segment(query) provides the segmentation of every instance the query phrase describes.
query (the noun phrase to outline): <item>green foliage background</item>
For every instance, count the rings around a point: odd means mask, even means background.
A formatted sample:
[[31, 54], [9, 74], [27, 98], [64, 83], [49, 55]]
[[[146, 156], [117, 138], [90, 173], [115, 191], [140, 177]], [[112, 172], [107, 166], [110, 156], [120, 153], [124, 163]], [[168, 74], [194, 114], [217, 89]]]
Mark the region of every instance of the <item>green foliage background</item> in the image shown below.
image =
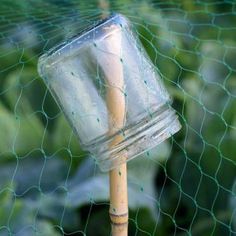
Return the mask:
[[127, 16], [133, 23], [147, 52], [158, 70], [168, 90], [173, 98], [173, 107], [177, 110], [183, 128], [179, 133], [156, 148], [129, 163], [129, 204], [130, 208], [129, 235], [236, 235], [236, 98], [236, 5], [234, 1], [141, 1], [121, 0], [108, 2], [91, 0], [87, 1], [10, 1], [2, 0], [0, 12], [0, 235], [18, 235], [22, 236], [35, 235], [110, 235], [108, 211], [108, 182], [107, 175], [101, 173], [88, 153], [82, 151], [71, 129], [37, 73], [37, 62], [40, 55], [53, 45], [71, 36], [96, 20], [104, 10], [120, 12]]

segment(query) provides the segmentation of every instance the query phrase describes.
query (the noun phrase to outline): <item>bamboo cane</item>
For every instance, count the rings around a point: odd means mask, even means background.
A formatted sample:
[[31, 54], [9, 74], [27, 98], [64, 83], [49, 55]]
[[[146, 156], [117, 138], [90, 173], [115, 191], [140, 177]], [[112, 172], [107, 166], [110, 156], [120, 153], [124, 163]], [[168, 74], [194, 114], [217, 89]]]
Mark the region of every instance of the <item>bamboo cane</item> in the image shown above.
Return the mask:
[[[125, 119], [125, 100], [124, 91], [123, 66], [121, 60], [122, 54], [121, 56], [122, 47], [121, 49], [122, 35], [121, 28], [115, 24], [104, 29], [108, 35], [106, 38], [101, 41], [96, 42], [96, 46], [93, 52], [105, 75], [106, 79], [106, 100], [109, 117], [109, 134], [112, 135], [119, 131], [124, 127]], [[113, 236], [127, 236], [128, 232], [128, 205], [127, 182], [127, 173], [126, 162], [115, 169], [110, 171], [109, 175], [110, 179], [110, 207], [109, 211], [110, 215]], [[112, 148], [117, 144], [122, 141], [123, 137], [122, 135], [116, 135], [110, 144], [110, 148]], [[121, 157], [126, 159], [126, 156]]]
[[[112, 236], [126, 236], [128, 229], [128, 207], [127, 184], [127, 170], [126, 163], [113, 170], [111, 170], [109, 174], [110, 178], [110, 210], [109, 210], [112, 227]], [[107, 104], [110, 114], [112, 120], [110, 122], [110, 132], [112, 132], [123, 127], [125, 119], [125, 102], [124, 95], [117, 87], [123, 86], [123, 75], [122, 71], [121, 64], [114, 63], [114, 70], [113, 79], [115, 87], [109, 87], [107, 94]], [[122, 141], [123, 137], [121, 135], [115, 137], [111, 145], [112, 146]]]
[[[103, 49], [99, 55], [100, 63], [103, 63], [102, 67], [106, 76], [107, 90], [106, 98], [109, 115], [109, 131], [111, 135], [115, 133], [119, 130], [123, 128], [125, 121], [125, 98], [123, 90], [124, 89], [123, 70], [123, 66], [121, 60], [121, 29], [114, 25], [113, 34], [106, 40], [105, 47], [103, 43]], [[127, 172], [126, 163], [115, 169], [110, 171], [109, 175], [110, 179], [110, 210], [109, 210], [112, 228], [112, 236], [127, 236], [128, 232], [128, 205], [127, 182]], [[117, 143], [121, 142], [123, 138], [122, 135], [118, 135], [112, 140], [114, 141], [110, 144], [110, 148], [114, 147]], [[123, 158], [126, 159], [125, 155]]]
[[[110, 120], [109, 125], [111, 135], [123, 127], [125, 122], [125, 97], [122, 91], [124, 87], [123, 71], [123, 67], [121, 61], [121, 31], [122, 30], [118, 29], [117, 33], [110, 38], [109, 43], [107, 47], [108, 51], [113, 53], [114, 55], [108, 54], [106, 59], [107, 63], [107, 70], [105, 70], [106, 77], [108, 85], [107, 94], [107, 105], [109, 112], [110, 116]], [[128, 236], [128, 203], [127, 180], [127, 164], [125, 163], [116, 168], [109, 172], [110, 186], [110, 207], [109, 211], [111, 223], [112, 231], [112, 236]], [[109, 4], [106, 0], [104, 1], [101, 0], [101, 8], [107, 11], [102, 15], [102, 19], [106, 17]], [[121, 141], [122, 141], [123, 137], [121, 136], [116, 136], [111, 144], [111, 148]], [[116, 58], [113, 56], [116, 55]], [[126, 158], [125, 156], [122, 158]]]

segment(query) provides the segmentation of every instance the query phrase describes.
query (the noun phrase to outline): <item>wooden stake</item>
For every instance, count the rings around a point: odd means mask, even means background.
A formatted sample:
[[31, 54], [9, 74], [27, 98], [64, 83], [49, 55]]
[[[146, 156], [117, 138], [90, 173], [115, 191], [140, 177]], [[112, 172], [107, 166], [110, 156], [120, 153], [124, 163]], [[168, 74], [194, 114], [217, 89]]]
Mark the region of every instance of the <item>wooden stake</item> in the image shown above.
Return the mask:
[[127, 236], [128, 234], [128, 207], [127, 186], [127, 171], [126, 164], [127, 163], [123, 164], [118, 168], [111, 171], [110, 172], [110, 212], [109, 210], [112, 227], [112, 235], [115, 236]]
[[[97, 52], [98, 60], [102, 67], [106, 76], [107, 90], [106, 98], [109, 115], [109, 126], [111, 135], [115, 133], [124, 127], [125, 119], [125, 98], [124, 91], [123, 66], [121, 60], [121, 47], [122, 35], [121, 29], [115, 25], [107, 30], [112, 30], [112, 32], [105, 41], [102, 42], [101, 45], [97, 45], [100, 52]], [[112, 236], [128, 236], [128, 205], [127, 182], [127, 170], [126, 163], [113, 170], [109, 172], [110, 180], [110, 210], [109, 210], [112, 227]], [[113, 140], [113, 141], [110, 145], [111, 148], [115, 146], [118, 143], [122, 141], [123, 137], [122, 135], [117, 135]], [[122, 158], [126, 159], [126, 156], [122, 157]]]
[[[128, 236], [128, 206], [127, 183], [127, 170], [126, 163], [125, 163], [115, 169], [110, 171], [109, 175], [110, 177], [110, 210], [109, 210], [112, 227], [112, 236]], [[107, 103], [111, 118], [110, 125], [110, 132], [113, 132], [119, 129], [123, 128], [124, 123], [125, 119], [125, 100], [124, 95], [121, 91], [117, 89], [123, 82], [123, 74], [119, 67], [114, 68], [113, 80], [115, 81], [117, 87], [109, 87], [107, 97]], [[116, 136], [111, 144], [111, 147], [122, 141], [123, 137], [124, 136], [120, 135]], [[125, 156], [122, 158], [126, 158]]]
[[[96, 47], [94, 47], [93, 52], [105, 75], [106, 79], [106, 100], [109, 117], [109, 134], [112, 135], [119, 131], [124, 127], [126, 114], [125, 105], [124, 83], [123, 74], [123, 68], [121, 50], [122, 33], [120, 27], [115, 24], [104, 29], [107, 34], [103, 40], [96, 42]], [[110, 211], [109, 209], [112, 228], [112, 236], [128, 236], [128, 205], [127, 182], [127, 177], [126, 162], [115, 169], [110, 171]], [[122, 135], [116, 135], [109, 147], [112, 148], [124, 139]], [[126, 156], [121, 157], [126, 159]]]
[[102, 10], [102, 14], [101, 17], [102, 19], [106, 18], [109, 14], [109, 10], [110, 6], [109, 1], [105, 0], [100, 0], [98, 1], [99, 5], [98, 3], [99, 8], [103, 9]]

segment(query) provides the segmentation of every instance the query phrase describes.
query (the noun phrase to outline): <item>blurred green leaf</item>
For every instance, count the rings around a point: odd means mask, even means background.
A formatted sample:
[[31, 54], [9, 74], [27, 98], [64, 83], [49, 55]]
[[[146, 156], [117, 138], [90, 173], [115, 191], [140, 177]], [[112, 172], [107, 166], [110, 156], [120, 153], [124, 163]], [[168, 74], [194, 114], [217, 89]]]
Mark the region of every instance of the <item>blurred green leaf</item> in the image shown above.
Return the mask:
[[0, 211], [0, 226], [1, 230], [0, 231], [1, 235], [5, 235], [14, 234], [21, 236], [30, 236], [34, 234], [45, 236], [56, 236], [60, 235], [55, 230], [52, 225], [44, 220], [37, 219], [37, 210], [32, 205], [30, 201], [21, 200], [15, 196], [14, 191], [10, 185], [1, 192], [0, 197], [0, 202], [1, 206]]
[[53, 140], [53, 149], [56, 150], [63, 148], [68, 148], [73, 155], [76, 155], [81, 154], [82, 151], [80, 147], [78, 138], [77, 138], [73, 132], [73, 131], [67, 120], [66, 120], [64, 115], [62, 115], [58, 117], [53, 131], [51, 137], [52, 142]]
[[45, 134], [44, 133], [44, 129], [38, 118], [34, 116], [19, 116], [15, 115], [9, 111], [0, 103], [0, 131], [1, 129], [0, 136], [1, 141], [0, 144], [0, 154], [6, 156], [7, 154], [13, 155], [17, 154], [18, 155], [25, 155], [30, 152], [34, 149], [40, 148], [44, 139]]
[[[15, 186], [14, 193], [19, 196], [23, 196], [22, 202], [26, 201], [31, 206], [32, 210], [37, 211], [39, 216], [42, 216], [50, 219], [57, 224], [61, 224], [64, 227], [76, 228], [79, 223], [78, 215], [74, 209], [65, 209], [64, 206], [65, 202], [59, 201], [54, 194], [56, 192], [62, 192], [66, 187], [66, 182], [69, 171], [69, 167], [67, 163], [61, 160], [58, 156], [46, 157], [33, 157], [29, 156], [25, 158], [17, 160], [13, 163], [6, 163], [0, 167], [0, 189], [8, 189], [8, 183], [13, 181]], [[43, 226], [46, 223], [42, 222]]]
[[[48, 157], [36, 156], [28, 156], [22, 159], [15, 159], [15, 161], [4, 163], [0, 168], [0, 188], [5, 189], [3, 188], [8, 187], [4, 185], [12, 181], [15, 185], [15, 193], [18, 195], [24, 195], [24, 197], [28, 197], [33, 199], [42, 193], [52, 192], [58, 187], [63, 187], [65, 183], [69, 171], [69, 167], [67, 163], [63, 161], [57, 156]], [[37, 155], [41, 154], [39, 152]]]

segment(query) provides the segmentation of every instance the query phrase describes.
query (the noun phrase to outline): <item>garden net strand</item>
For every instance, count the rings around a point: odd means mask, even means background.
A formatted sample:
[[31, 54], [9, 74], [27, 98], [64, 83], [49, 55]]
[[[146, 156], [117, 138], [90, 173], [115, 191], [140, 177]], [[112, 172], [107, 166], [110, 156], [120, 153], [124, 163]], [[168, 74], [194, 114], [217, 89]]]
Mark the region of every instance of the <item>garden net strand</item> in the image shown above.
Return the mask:
[[173, 100], [173, 106], [177, 111], [182, 127], [181, 131], [155, 148], [128, 163], [129, 209], [129, 235], [236, 235], [236, 100], [236, 3], [232, 1], [134, 1], [127, 0], [113, 1], [8, 1], [2, 0], [0, 8], [0, 185], [0, 235], [110, 235], [110, 229], [108, 212], [109, 206], [108, 175], [100, 172], [95, 161], [89, 153], [83, 151], [60, 109], [54, 101], [37, 72], [38, 58], [50, 48], [96, 24], [99, 19], [110, 12], [119, 12], [131, 21], [142, 43]]

